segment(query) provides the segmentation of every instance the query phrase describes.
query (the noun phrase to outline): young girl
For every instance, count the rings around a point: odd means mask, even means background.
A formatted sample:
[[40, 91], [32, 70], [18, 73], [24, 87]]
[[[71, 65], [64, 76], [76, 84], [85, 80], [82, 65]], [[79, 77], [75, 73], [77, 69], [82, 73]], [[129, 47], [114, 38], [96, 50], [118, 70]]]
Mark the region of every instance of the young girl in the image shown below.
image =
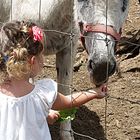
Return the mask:
[[57, 110], [59, 110], [79, 106], [91, 100], [96, 98], [100, 99], [106, 96], [106, 86], [103, 85], [94, 91], [88, 92], [82, 92], [67, 96], [57, 92], [57, 83], [50, 79], [45, 79], [37, 81], [34, 85], [29, 82], [29, 78], [34, 78], [42, 70], [43, 66], [43, 53], [44, 49], [43, 44], [43, 34], [42, 30], [33, 23], [16, 21], [8, 22], [3, 25], [0, 31], [0, 140], [51, 140], [51, 138], [48, 126], [46, 119], [51, 108]]

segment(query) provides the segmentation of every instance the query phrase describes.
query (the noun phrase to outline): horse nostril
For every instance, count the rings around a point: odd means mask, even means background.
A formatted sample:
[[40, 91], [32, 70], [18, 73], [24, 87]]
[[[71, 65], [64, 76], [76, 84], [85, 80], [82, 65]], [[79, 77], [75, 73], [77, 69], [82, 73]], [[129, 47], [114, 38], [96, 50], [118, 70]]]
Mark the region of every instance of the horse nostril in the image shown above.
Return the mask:
[[116, 69], [116, 62], [112, 63], [115, 65], [111, 66], [113, 67], [109, 69], [109, 76], [113, 75]]
[[91, 60], [89, 60], [88, 68], [89, 70], [93, 69], [94, 65], [93, 61]]

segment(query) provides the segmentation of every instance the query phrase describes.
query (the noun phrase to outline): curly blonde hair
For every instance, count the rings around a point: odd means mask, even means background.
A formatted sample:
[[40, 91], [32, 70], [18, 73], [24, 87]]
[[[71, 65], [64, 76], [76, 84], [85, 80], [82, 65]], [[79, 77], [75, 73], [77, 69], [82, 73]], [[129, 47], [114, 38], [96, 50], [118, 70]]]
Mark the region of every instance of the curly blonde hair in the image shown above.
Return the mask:
[[35, 56], [39, 55], [42, 51], [43, 50], [43, 46], [42, 42], [37, 40], [35, 42], [32, 30], [32, 27], [36, 26], [35, 23], [30, 22], [18, 21], [11, 21], [13, 22], [8, 22], [3, 25], [0, 30], [0, 83], [4, 82], [6, 80], [10, 77], [13, 77], [17, 79], [20, 79], [31, 73], [31, 67], [29, 63], [29, 59], [31, 56]]

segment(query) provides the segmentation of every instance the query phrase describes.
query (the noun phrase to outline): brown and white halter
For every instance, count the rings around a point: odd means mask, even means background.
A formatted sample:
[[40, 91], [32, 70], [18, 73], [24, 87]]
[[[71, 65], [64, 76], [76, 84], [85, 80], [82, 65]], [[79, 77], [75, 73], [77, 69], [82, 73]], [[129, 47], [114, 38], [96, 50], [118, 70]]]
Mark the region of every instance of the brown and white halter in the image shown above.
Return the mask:
[[109, 35], [114, 38], [114, 39], [116, 43], [120, 40], [121, 36], [121, 28], [119, 33], [111, 26], [107, 25], [107, 26], [103, 24], [95, 24], [97, 25], [89, 24], [85, 24], [81, 22], [79, 22], [80, 29], [81, 33], [81, 40], [84, 47], [85, 47], [85, 33], [89, 32], [102, 33], [108, 35]]

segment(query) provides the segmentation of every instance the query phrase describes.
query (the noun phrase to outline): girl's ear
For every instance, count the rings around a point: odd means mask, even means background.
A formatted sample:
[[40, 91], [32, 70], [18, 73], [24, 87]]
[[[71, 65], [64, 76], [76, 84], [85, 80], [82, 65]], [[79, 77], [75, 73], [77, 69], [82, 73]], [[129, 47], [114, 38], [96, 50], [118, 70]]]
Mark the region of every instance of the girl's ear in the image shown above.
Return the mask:
[[30, 59], [30, 63], [32, 66], [35, 62], [35, 58], [36, 60], [35, 56], [32, 56]]

